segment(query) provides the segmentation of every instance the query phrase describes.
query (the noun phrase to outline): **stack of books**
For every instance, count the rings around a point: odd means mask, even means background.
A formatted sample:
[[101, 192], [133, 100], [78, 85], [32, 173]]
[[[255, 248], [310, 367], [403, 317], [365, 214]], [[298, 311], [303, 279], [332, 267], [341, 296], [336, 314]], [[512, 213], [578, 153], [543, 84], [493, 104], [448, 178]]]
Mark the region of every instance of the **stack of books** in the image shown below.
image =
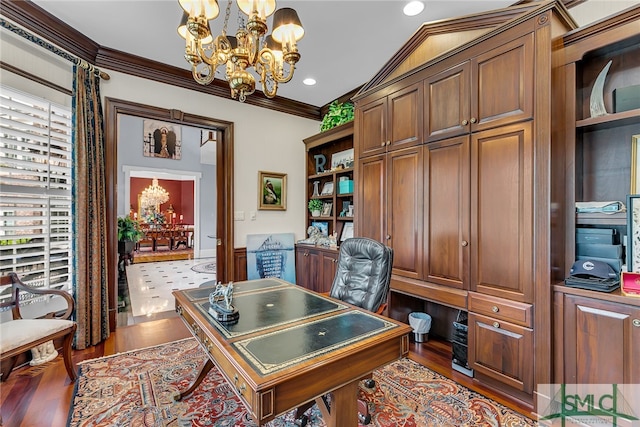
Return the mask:
[[598, 261], [605, 262], [611, 266], [618, 275], [621, 273], [623, 264], [623, 251], [622, 246], [619, 241], [619, 236], [615, 228], [582, 228], [576, 228], [576, 260], [584, 260], [588, 259]]

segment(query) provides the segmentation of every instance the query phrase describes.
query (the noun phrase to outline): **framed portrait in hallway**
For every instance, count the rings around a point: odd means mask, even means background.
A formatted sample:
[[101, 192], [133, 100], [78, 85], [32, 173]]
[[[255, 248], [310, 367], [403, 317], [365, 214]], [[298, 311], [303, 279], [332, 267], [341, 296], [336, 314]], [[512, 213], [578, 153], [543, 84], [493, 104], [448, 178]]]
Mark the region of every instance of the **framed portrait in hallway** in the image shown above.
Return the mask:
[[171, 123], [154, 120], [149, 120], [145, 119], [143, 122], [143, 152], [145, 157], [154, 157], [180, 160], [182, 156], [181, 147], [181, 126]]

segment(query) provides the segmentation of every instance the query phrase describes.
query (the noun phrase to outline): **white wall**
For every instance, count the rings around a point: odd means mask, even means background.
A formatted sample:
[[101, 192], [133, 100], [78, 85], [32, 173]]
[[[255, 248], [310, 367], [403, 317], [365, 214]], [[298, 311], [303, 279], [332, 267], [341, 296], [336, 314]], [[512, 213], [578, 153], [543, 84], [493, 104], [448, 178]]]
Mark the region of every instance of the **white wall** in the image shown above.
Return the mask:
[[570, 9], [570, 13], [579, 26], [584, 26], [587, 24], [608, 16], [633, 6], [640, 4], [640, 0], [589, 0]]
[[[319, 132], [320, 122], [290, 115], [152, 81], [105, 69], [111, 76], [110, 80], [101, 82], [101, 95], [162, 108], [182, 110], [187, 113], [233, 122], [235, 139], [235, 172], [234, 211], [245, 212], [245, 221], [235, 221], [235, 236], [234, 247], [246, 247], [246, 234], [261, 234], [275, 232], [294, 232], [297, 240], [305, 237], [306, 202], [305, 198], [306, 166], [303, 139]], [[16, 37], [6, 30], [2, 30], [0, 40], [1, 60], [31, 73], [48, 79], [63, 87], [70, 89], [72, 85], [72, 75], [70, 63], [46, 52], [34, 44]], [[287, 211], [258, 211], [258, 170], [287, 173]], [[22, 90], [63, 103], [64, 96], [54, 90], [39, 85], [1, 69], [0, 81]], [[118, 181], [118, 198], [124, 197], [123, 183]], [[256, 212], [256, 221], [249, 220], [251, 211]]]
[[[235, 221], [235, 238], [234, 247], [246, 247], [246, 234], [294, 232], [297, 240], [305, 237], [306, 202], [305, 198], [306, 166], [303, 139], [319, 131], [319, 122], [261, 108], [250, 105], [151, 81], [117, 72], [106, 70], [112, 78], [108, 81], [102, 81], [100, 95], [168, 109], [176, 109], [193, 114], [234, 122], [234, 166], [235, 172], [234, 211], [242, 211], [245, 215], [245, 221]], [[287, 174], [287, 211], [258, 211], [258, 174], [260, 170]], [[249, 220], [251, 211], [256, 212], [256, 221]], [[117, 184], [120, 192], [121, 182]]]

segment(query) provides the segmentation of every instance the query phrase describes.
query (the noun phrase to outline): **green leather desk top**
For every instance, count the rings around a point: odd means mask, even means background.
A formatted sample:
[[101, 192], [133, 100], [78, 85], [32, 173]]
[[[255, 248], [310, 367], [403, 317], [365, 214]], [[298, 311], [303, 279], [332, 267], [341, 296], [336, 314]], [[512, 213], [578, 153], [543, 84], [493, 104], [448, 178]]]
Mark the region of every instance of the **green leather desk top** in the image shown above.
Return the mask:
[[214, 330], [218, 331], [255, 370], [259, 375], [266, 375], [351, 344], [397, 326], [393, 323], [364, 311], [351, 309], [348, 305], [281, 280], [271, 279], [262, 279], [242, 282], [234, 282], [234, 294], [232, 305], [239, 311], [239, 320], [235, 323], [220, 323], [209, 312], [209, 295], [213, 290], [213, 286], [209, 286], [176, 292], [183, 294]]

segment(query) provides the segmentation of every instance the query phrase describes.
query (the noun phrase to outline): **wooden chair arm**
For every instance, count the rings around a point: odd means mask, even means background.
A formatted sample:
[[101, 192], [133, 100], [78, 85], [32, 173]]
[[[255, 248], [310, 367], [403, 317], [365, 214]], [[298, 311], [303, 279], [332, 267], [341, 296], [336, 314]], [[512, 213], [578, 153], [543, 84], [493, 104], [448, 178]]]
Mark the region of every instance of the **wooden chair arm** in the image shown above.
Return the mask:
[[55, 312], [50, 312], [43, 317], [48, 318], [52, 318], [68, 320], [73, 313], [75, 306], [74, 300], [68, 292], [52, 289], [43, 289], [33, 288], [25, 284], [21, 281], [16, 273], [11, 272], [9, 275], [12, 281], [12, 286], [13, 300], [15, 301], [15, 305], [13, 308], [13, 316], [14, 320], [18, 319], [22, 319], [19, 304], [20, 306], [19, 292], [22, 291], [38, 295], [45, 295], [60, 296], [64, 298], [67, 303], [67, 308], [65, 312], [62, 316], [56, 317]]

